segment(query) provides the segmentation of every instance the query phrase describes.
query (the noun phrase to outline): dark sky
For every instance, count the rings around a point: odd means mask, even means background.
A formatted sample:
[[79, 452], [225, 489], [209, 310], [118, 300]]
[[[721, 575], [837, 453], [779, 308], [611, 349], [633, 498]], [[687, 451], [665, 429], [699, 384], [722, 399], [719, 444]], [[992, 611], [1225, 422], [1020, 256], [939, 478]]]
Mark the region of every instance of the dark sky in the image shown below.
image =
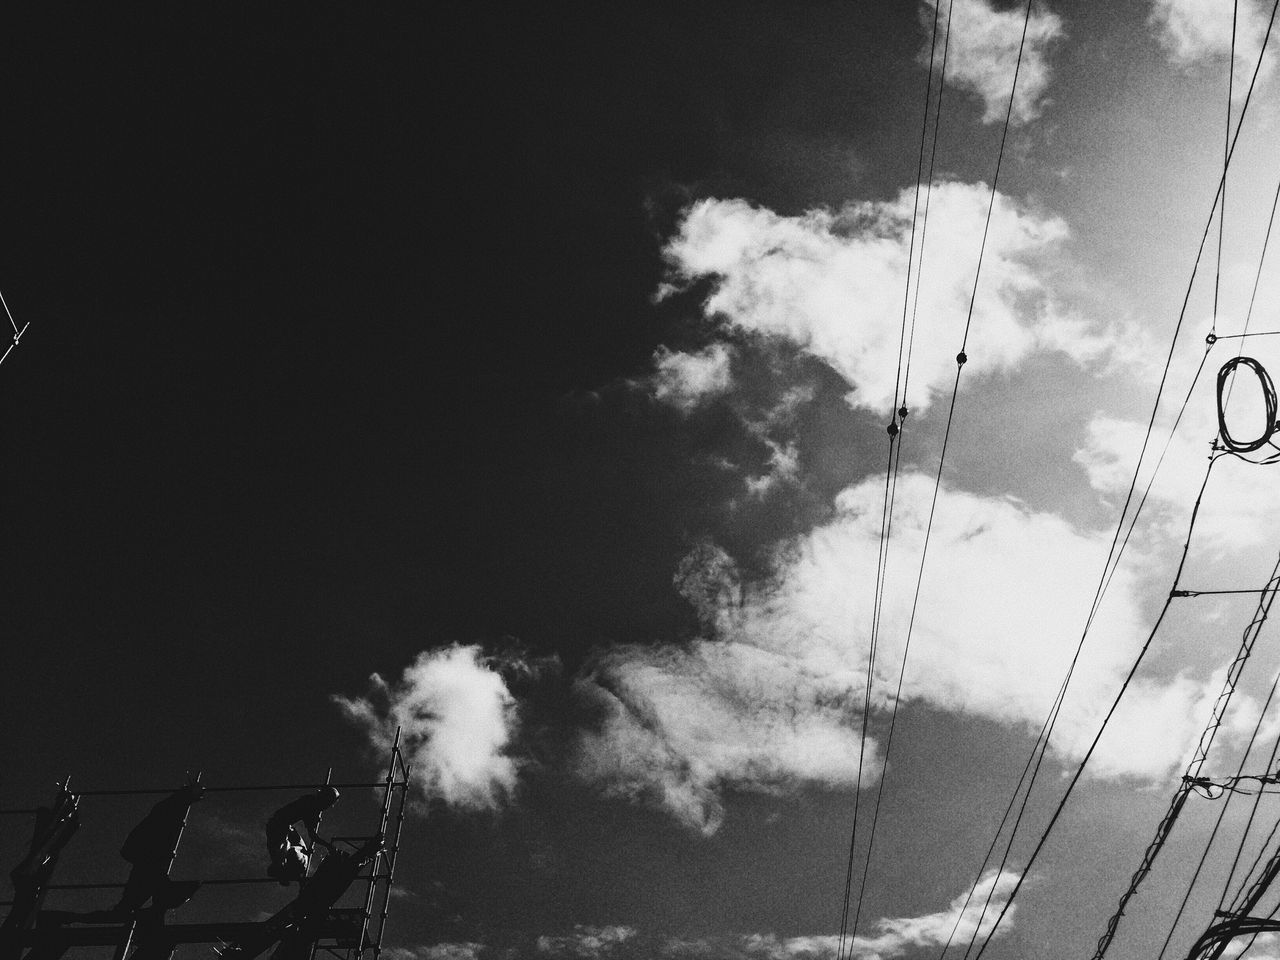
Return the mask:
[[[905, 7], [887, 36], [846, 5], [812, 2], [782, 13], [765, 5], [486, 7], [467, 4], [169, 9], [49, 9], [7, 17], [2, 65], [7, 189], [0, 191], [5, 297], [29, 335], [0, 371], [5, 414], [0, 579], [11, 664], [3, 681], [6, 803], [29, 805], [67, 774], [81, 787], [170, 784], [191, 768], [220, 783], [317, 777], [329, 764], [365, 771], [362, 747], [327, 697], [360, 689], [371, 670], [393, 673], [421, 648], [510, 639], [575, 662], [597, 643], [690, 631], [693, 615], [670, 587], [674, 564], [716, 520], [720, 489], [671, 458], [672, 438], [641, 417], [594, 416], [579, 398], [641, 373], [681, 318], [650, 303], [662, 274], [659, 241], [687, 200], [719, 189], [798, 208], [852, 175], [876, 184], [877, 154], [910, 142], [911, 131], [879, 120], [891, 75], [912, 69], [916, 19]], [[872, 156], [851, 161], [847, 130], [875, 127]], [[738, 427], [728, 421], [676, 437], [677, 451]], [[674, 511], [663, 490], [675, 481], [690, 490]], [[849, 55], [863, 62], [851, 92]]]
[[[101, 748], [167, 727], [162, 756], [224, 748], [230, 764], [252, 731], [266, 725], [292, 740], [328, 718], [323, 696], [428, 644], [516, 636], [533, 645], [665, 633], [674, 617], [669, 571], [701, 521], [696, 503], [673, 519], [643, 486], [618, 499], [658, 440], [644, 424], [585, 423], [564, 400], [640, 372], [674, 318], [649, 304], [662, 272], [657, 240], [688, 196], [717, 186], [793, 206], [811, 199], [793, 175], [797, 164], [840, 178], [842, 127], [871, 117], [875, 96], [833, 95], [851, 48], [884, 64], [858, 73], [872, 92], [918, 42], [912, 17], [900, 23], [901, 49], [858, 50], [868, 31], [840, 4], [807, 4], [791, 12], [802, 29], [779, 31], [765, 7], [660, 5], [642, 12], [582, 5], [544, 11], [447, 5], [312, 10], [68, 13], [10, 24], [4, 66], [8, 188], [3, 194], [5, 296], [30, 337], [5, 365], [5, 631], [23, 650], [23, 671], [10, 671], [5, 709], [37, 721], [46, 743], [32, 751], [36, 783], [63, 768], [45, 753], [56, 744], [102, 736]], [[225, 747], [189, 744], [192, 722], [215, 718]], [[641, 594], [646, 623], [616, 616], [618, 593]], [[51, 695], [77, 703], [77, 710], [50, 710]]]
[[[271, 5], [40, 9], [0, 16], [1, 288], [26, 337], [0, 368], [0, 615], [10, 661], [0, 676], [0, 804], [30, 807], [67, 775], [76, 788], [177, 785], [189, 769], [213, 784], [365, 778], [382, 763], [331, 697], [362, 694], [373, 671], [393, 679], [422, 652], [472, 644], [546, 671], [508, 679], [525, 724], [519, 797], [498, 812], [470, 813], [437, 801], [409, 824], [392, 947], [458, 942], [497, 945], [618, 924], [692, 937], [714, 934], [830, 935], [848, 838], [849, 792], [826, 781], [716, 787], [731, 814], [713, 837], [565, 772], [577, 733], [599, 719], [580, 695], [611, 655], [677, 659], [717, 627], [672, 582], [715, 542], [749, 582], [783, 585], [813, 532], [834, 521], [837, 494], [881, 469], [883, 418], [845, 399], [866, 385], [813, 343], [750, 332], [703, 311], [715, 272], [686, 269], [676, 296], [656, 297], [678, 268], [662, 256], [696, 200], [739, 197], [782, 218], [864, 204], [828, 232], [852, 244], [916, 177], [927, 4], [701, 2], [697, 3]], [[1075, 456], [1104, 410], [1134, 419], [1146, 344], [1158, 340], [1221, 139], [1202, 74], [1169, 66], [1142, 7], [1090, 18], [1083, 4], [1061, 3], [1067, 26], [1041, 122], [1015, 128], [1002, 184], [1043, 231], [1063, 217], [1073, 232], [1036, 270], [1060, 302], [1044, 307], [1035, 283], [1008, 297], [1037, 322], [1103, 322], [1109, 367], [1041, 350], [981, 374], [958, 426], [955, 483], [977, 519], [953, 537], [957, 567], [1020, 562], [962, 552], [991, 525], [1053, 515], [1070, 547], [1104, 536], [1114, 493]], [[1028, 740], [1021, 682], [991, 692], [958, 667], [900, 720], [907, 743], [882, 882], [869, 892], [868, 917], [929, 917], [965, 889]], [[1140, 845], [1161, 801], [1122, 767], [1090, 796], [1103, 830], [1077, 819], [1055, 878], [1088, 916], [1104, 916], [1113, 893], [1083, 868]], [[252, 869], [271, 798], [209, 801], [177, 872], [219, 874]], [[653, 398], [655, 350], [694, 352], [722, 339], [734, 346], [734, 391], [690, 416]], [[985, 195], [999, 135], [973, 91], [955, 91], [941, 136], [939, 178]], [[68, 870], [102, 880], [122, 871], [114, 847], [141, 807], [89, 804]], [[1139, 571], [1122, 575], [1118, 649], [1135, 638], [1147, 588], [1165, 590], [1161, 526]], [[1034, 891], [1045, 911], [1007, 951], [1049, 942], [1074, 922]], [[754, 498], [742, 483], [780, 468], [791, 450], [802, 478]], [[909, 467], [932, 470], [940, 428], [936, 395]], [[369, 797], [346, 797], [340, 822], [360, 830]], [[788, 389], [807, 397], [784, 428], [773, 420]], [[240, 912], [266, 909], [247, 892], [224, 901]], [[1034, 622], [1067, 620], [1056, 599]], [[2, 823], [6, 852], [25, 829]], [[997, 582], [984, 598], [1026, 592]], [[1184, 680], [1171, 659], [1159, 683]], [[1114, 677], [1113, 648], [1096, 675]]]

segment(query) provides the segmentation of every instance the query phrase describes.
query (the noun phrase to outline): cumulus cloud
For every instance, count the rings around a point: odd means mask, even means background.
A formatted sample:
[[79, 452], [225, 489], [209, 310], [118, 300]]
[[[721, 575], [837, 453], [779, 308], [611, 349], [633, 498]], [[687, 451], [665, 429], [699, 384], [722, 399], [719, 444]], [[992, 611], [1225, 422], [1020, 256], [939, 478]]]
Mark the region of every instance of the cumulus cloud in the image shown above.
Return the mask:
[[[1243, 98], [1258, 61], [1270, 16], [1270, 5], [1258, 0], [1242, 0], [1235, 6], [1207, 0], [1153, 0], [1150, 22], [1160, 43], [1174, 64], [1186, 67], [1208, 60], [1226, 60], [1232, 50], [1233, 8], [1235, 13], [1236, 66], [1232, 84], [1233, 98]], [[1274, 73], [1274, 55], [1264, 59], [1258, 78], [1262, 81]]]
[[[696, 938], [663, 937], [623, 925], [603, 926], [577, 925], [570, 934], [538, 936], [532, 943], [498, 948], [471, 943], [443, 944], [406, 952], [405, 960], [489, 960], [533, 955], [543, 960], [650, 960], [833, 960], [840, 955], [840, 938], [834, 934], [785, 937], [772, 933], [727, 934]], [[981, 878], [967, 904], [967, 893], [956, 897], [945, 910], [918, 916], [880, 919], [871, 925], [869, 932], [844, 943], [845, 956], [867, 960], [890, 960], [925, 949], [937, 949], [949, 941], [965, 944], [976, 935], [980, 939], [991, 935], [994, 923], [1018, 879], [1017, 873], [990, 871]], [[1004, 936], [1014, 927], [1017, 909], [1011, 906], [995, 936]]]
[[[579, 776], [609, 792], [658, 806], [706, 834], [715, 831], [723, 815], [724, 789], [778, 789], [808, 783], [847, 787], [856, 782], [860, 699], [870, 652], [868, 632], [880, 531], [881, 484], [873, 477], [841, 493], [834, 520], [778, 548], [773, 576], [766, 583], [742, 584], [729, 560], [704, 545], [685, 566], [686, 593], [700, 608], [704, 637], [685, 645], [627, 646], [604, 652], [578, 684], [578, 694], [598, 709], [599, 725], [582, 736], [577, 764]], [[946, 576], [927, 571], [902, 696], [943, 709], [1039, 729], [1072, 658], [1110, 537], [1077, 529], [1055, 515], [1034, 511], [1013, 500], [942, 489], [931, 536], [930, 553], [947, 558]], [[1186, 759], [1222, 680], [1182, 675], [1166, 681], [1143, 678], [1128, 691], [1120, 719], [1109, 728], [1090, 769], [1093, 775], [1159, 778]], [[1112, 580], [1105, 614], [1095, 623], [1057, 728], [1055, 750], [1065, 760], [1082, 756], [1146, 634], [1136, 577], [1127, 566]], [[900, 479], [877, 659], [872, 733], [892, 702], [933, 485], [927, 476], [905, 472]], [[873, 782], [880, 764], [874, 739], [863, 782]]]
[[515, 789], [518, 765], [508, 753], [517, 725], [515, 701], [500, 674], [488, 664], [477, 646], [455, 646], [421, 653], [397, 682], [388, 682], [376, 673], [371, 676], [371, 692], [361, 698], [333, 698], [350, 718], [362, 727], [378, 749], [389, 751], [396, 728], [402, 728], [402, 744], [413, 767], [413, 777], [428, 795], [469, 810], [497, 808]]
[[726, 344], [715, 343], [696, 353], [676, 352], [660, 346], [654, 356], [655, 372], [649, 380], [648, 385], [655, 399], [687, 413], [709, 398], [725, 393], [731, 387], [730, 350]]
[[597, 927], [578, 924], [572, 934], [560, 936], [540, 936], [535, 943], [535, 949], [538, 955], [576, 960], [592, 960], [596, 958], [613, 956], [620, 953], [620, 948], [636, 937], [636, 928], [620, 925]]
[[413, 948], [395, 947], [382, 951], [389, 956], [389, 960], [482, 960], [495, 956], [494, 952], [481, 943], [473, 942], [446, 942]]
[[1280, 934], [1268, 932], [1260, 934], [1255, 937], [1237, 937], [1228, 941], [1221, 955], [1228, 960], [1235, 960], [1248, 950], [1248, 956], [1254, 960], [1278, 960], [1280, 956]]
[[[1210, 445], [1218, 431], [1214, 372], [1229, 355], [1218, 355], [1209, 365], [1192, 395], [1178, 432], [1170, 439], [1171, 418], [1165, 415], [1157, 425], [1138, 484], [1139, 495], [1151, 485], [1145, 511], [1147, 519], [1139, 530], [1150, 537], [1183, 538], [1193, 506], [1207, 470]], [[1195, 548], [1207, 548], [1217, 553], [1256, 547], [1280, 540], [1280, 487], [1276, 483], [1276, 466], [1258, 465], [1226, 457], [1214, 465], [1195, 529]], [[1144, 422], [1100, 414], [1090, 419], [1083, 442], [1074, 453], [1074, 460], [1085, 469], [1090, 485], [1117, 510], [1128, 489], [1146, 428]], [[1228, 426], [1235, 437], [1248, 440], [1261, 434], [1263, 423], [1261, 393], [1251, 373], [1242, 367], [1228, 406]], [[1182, 401], [1189, 375], [1168, 391], [1170, 411]], [[1165, 455], [1152, 479], [1161, 452]]]
[[[858, 734], [851, 690], [837, 678], [816, 675], [794, 658], [747, 644], [698, 640], [688, 645], [620, 646], [601, 654], [575, 687], [579, 697], [599, 714], [598, 725], [579, 735], [575, 774], [610, 795], [626, 797], [667, 811], [684, 824], [705, 834], [715, 833], [723, 821], [722, 791], [732, 788], [766, 791], [801, 783], [846, 787], [855, 785], [858, 773]], [[873, 783], [879, 773], [875, 741], [870, 741], [864, 763], [864, 783]]]
[[[1024, 11], [1020, 5], [1012, 9], [998, 11], [986, 0], [953, 0], [947, 68], [949, 82], [978, 96], [984, 104], [983, 123], [1003, 122], [1009, 107], [1008, 103], [1024, 24]], [[1052, 43], [1063, 35], [1060, 17], [1050, 12], [1033, 8], [1026, 30], [1026, 37], [1011, 116], [1011, 124], [1027, 123], [1039, 116], [1050, 78], [1048, 55]], [[931, 30], [937, 0], [926, 0], [922, 19]], [[946, 20], [948, 11], [944, 8], [939, 19], [940, 27]], [[929, 52], [927, 46], [922, 55], [927, 62]]]
[[[894, 400], [914, 192], [906, 190], [890, 201], [852, 204], [838, 213], [818, 209], [790, 218], [739, 200], [705, 200], [690, 206], [664, 250], [671, 276], [668, 293], [701, 278], [713, 281], [703, 311], [738, 333], [783, 338], [828, 364], [854, 387], [848, 399], [856, 407], [883, 412]], [[1096, 362], [1116, 340], [1096, 325], [1061, 316], [1041, 277], [1068, 231], [1063, 221], [997, 195], [971, 332], [983, 345], [968, 358], [967, 371], [980, 375], [1010, 369], [1034, 350], [1062, 351], [1082, 362]], [[935, 186], [931, 202], [928, 240], [911, 369], [911, 407], [918, 412], [928, 407], [933, 392], [950, 388], [965, 326], [982, 230], [991, 194], [987, 185], [949, 182]]]

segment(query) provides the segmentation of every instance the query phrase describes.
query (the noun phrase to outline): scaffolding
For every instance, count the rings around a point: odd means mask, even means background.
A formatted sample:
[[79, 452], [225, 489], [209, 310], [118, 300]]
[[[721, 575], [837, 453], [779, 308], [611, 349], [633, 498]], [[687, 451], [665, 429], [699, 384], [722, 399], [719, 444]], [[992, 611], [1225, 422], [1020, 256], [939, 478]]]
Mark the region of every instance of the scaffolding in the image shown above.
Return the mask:
[[[412, 768], [405, 760], [398, 729], [391, 744], [385, 778], [374, 782], [332, 782], [332, 769], [321, 783], [216, 786], [202, 783], [198, 775], [178, 790], [142, 788], [72, 791], [69, 779], [61, 784], [52, 806], [0, 810], [0, 814], [30, 817], [34, 820], [30, 850], [11, 872], [15, 898], [0, 903], [10, 910], [0, 925], [0, 960], [58, 960], [72, 948], [111, 947], [113, 960], [168, 960], [181, 944], [211, 944], [213, 953], [227, 960], [252, 960], [274, 947], [271, 960], [314, 960], [320, 952], [338, 960], [379, 960], [382, 952]], [[191, 803], [207, 794], [322, 790], [326, 787], [375, 790], [380, 794], [376, 826], [370, 832], [329, 838], [327, 856], [319, 857], [314, 833], [294, 900], [265, 920], [231, 918], [199, 923], [168, 923], [168, 912], [184, 904], [200, 887], [285, 884], [276, 876], [242, 876], [173, 881], [167, 876], [178, 852]], [[134, 863], [128, 882], [51, 882], [60, 853], [79, 828], [80, 803], [87, 797], [162, 796], [135, 834], [154, 819], [149, 836], [163, 835], [165, 847], [143, 869]], [[122, 890], [121, 904], [108, 910], [78, 911], [46, 909], [44, 903], [50, 891]], [[357, 899], [359, 906], [342, 905]]]

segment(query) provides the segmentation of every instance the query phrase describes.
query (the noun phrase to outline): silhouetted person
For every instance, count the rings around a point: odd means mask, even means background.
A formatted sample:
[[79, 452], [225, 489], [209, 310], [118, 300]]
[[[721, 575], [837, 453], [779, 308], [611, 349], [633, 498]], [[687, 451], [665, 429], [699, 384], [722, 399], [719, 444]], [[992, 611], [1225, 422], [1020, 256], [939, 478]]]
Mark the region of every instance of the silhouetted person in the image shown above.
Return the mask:
[[61, 788], [53, 806], [38, 808], [29, 854], [10, 872], [15, 891], [15, 899], [8, 915], [0, 927], [0, 960], [15, 960], [22, 952], [17, 938], [18, 932], [33, 927], [45, 894], [45, 888], [52, 876], [59, 854], [79, 826], [78, 797]]
[[[283, 884], [305, 877], [312, 849], [317, 843], [331, 848], [331, 844], [318, 835], [319, 822], [323, 812], [333, 806], [341, 796], [335, 787], [325, 786], [313, 793], [297, 798], [275, 812], [266, 822], [265, 829], [270, 863], [267, 870], [268, 875], [277, 879]], [[305, 843], [296, 825], [305, 826], [311, 844]]]
[[334, 906], [356, 879], [362, 867], [374, 859], [382, 848], [382, 836], [373, 836], [359, 849], [349, 853], [332, 848], [312, 877], [292, 902], [253, 930], [248, 936], [217, 951], [222, 960], [252, 960], [277, 942], [282, 943], [275, 960], [300, 960], [310, 952], [310, 946], [321, 932]]
[[132, 865], [117, 911], [135, 912], [151, 899], [156, 907], [165, 910], [187, 902], [200, 884], [193, 882], [176, 882], [169, 880], [168, 875], [190, 806], [203, 797], [203, 788], [197, 783], [189, 783], [155, 805], [145, 818], [129, 833], [120, 851], [121, 856]]

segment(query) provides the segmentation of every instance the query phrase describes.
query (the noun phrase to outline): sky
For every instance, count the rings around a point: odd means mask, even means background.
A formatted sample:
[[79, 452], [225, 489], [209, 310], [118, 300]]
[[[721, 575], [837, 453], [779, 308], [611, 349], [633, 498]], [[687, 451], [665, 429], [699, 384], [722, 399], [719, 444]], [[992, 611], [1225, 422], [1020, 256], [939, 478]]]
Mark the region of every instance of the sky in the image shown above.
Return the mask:
[[[1, 808], [32, 807], [69, 775], [73, 789], [179, 786], [190, 770], [212, 786], [375, 779], [400, 726], [415, 772], [385, 947], [399, 960], [836, 959], [849, 858], [868, 877], [846, 952], [863, 959], [960, 955], [975, 932], [993, 960], [1089, 956], [1180, 781], [1258, 602], [1247, 593], [1175, 599], [1095, 751], [1091, 743], [1172, 590], [1261, 589], [1280, 539], [1274, 466], [1217, 458], [1187, 539], [1217, 425], [1216, 371], [1240, 349], [1280, 374], [1280, 342], [1236, 333], [1280, 331], [1277, 252], [1262, 256], [1276, 189], [1277, 50], [1258, 59], [1272, 6], [1251, 0], [1034, 1], [1010, 110], [1024, 8], [995, 0], [955, 0], [939, 112], [937, 59], [928, 117], [939, 116], [933, 174], [916, 194], [935, 7], [930, 3], [706, 3], [265, 7], [7, 11], [0, 59], [6, 186], [0, 193], [0, 289], [25, 336], [0, 367], [0, 609], [10, 664], [0, 677]], [[1121, 926], [1111, 956], [1180, 955], [1210, 922], [1239, 838], [1251, 858], [1280, 814], [1235, 795], [1178, 925], [1179, 903], [1225, 801], [1193, 797]], [[1083, 633], [1157, 396], [1161, 397], [1137, 489], [1150, 491], [1080, 652], [1024, 822], [1003, 867], [982, 860]], [[174, 876], [225, 877], [263, 871], [261, 825], [279, 797], [213, 793], [195, 809]], [[1203, 772], [1229, 776], [1260, 729], [1246, 772], [1264, 773], [1280, 720], [1266, 699], [1280, 656], [1264, 626]], [[118, 845], [146, 801], [87, 797], [59, 881], [122, 880]], [[252, 918], [285, 902], [279, 888], [206, 888], [175, 919]], [[1259, 434], [1263, 393], [1242, 369], [1227, 408], [1233, 435]], [[905, 404], [890, 534], [882, 538], [889, 418]], [[375, 798], [356, 789], [332, 813], [334, 829], [367, 830]], [[17, 862], [29, 825], [3, 815], [0, 852]], [[1085, 754], [1089, 762], [1031, 867], [1031, 853]], [[1210, 221], [1230, 134], [1242, 113], [1219, 217]], [[1248, 954], [1280, 957], [1280, 939], [1261, 937]], [[89, 910], [97, 893], [64, 894], [59, 904]], [[905, 387], [899, 362], [903, 329], [912, 331]]]

